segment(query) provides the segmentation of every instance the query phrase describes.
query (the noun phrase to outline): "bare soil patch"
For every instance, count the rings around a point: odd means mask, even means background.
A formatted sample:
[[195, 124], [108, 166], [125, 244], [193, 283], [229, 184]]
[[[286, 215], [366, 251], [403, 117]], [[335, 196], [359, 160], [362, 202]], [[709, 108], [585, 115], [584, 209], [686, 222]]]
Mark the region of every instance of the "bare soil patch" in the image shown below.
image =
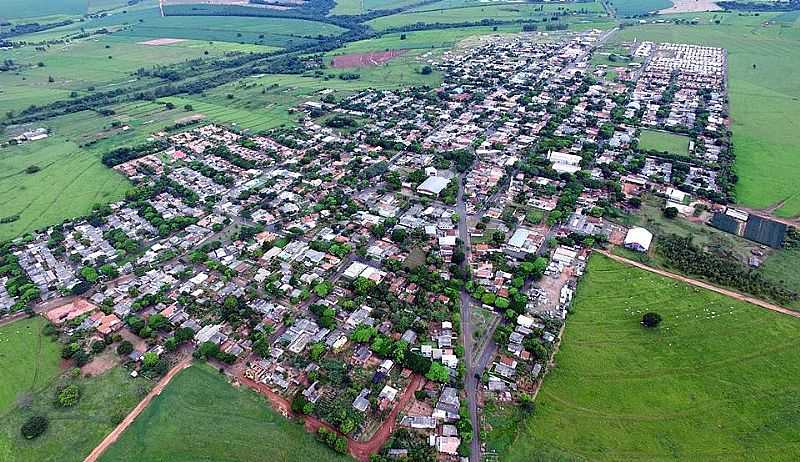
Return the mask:
[[165, 38], [158, 38], [160, 39], [155, 39], [147, 41], [141, 42], [137, 43], [141, 45], [154, 46], [162, 46], [171, 45], [187, 41], [185, 39]]
[[332, 67], [337, 68], [368, 67], [381, 65], [400, 55], [404, 54], [406, 50], [390, 50], [388, 51], [380, 52], [360, 53], [336, 56], [332, 59]]
[[658, 13], [663, 14], [690, 13], [695, 12], [718, 11], [723, 9], [713, 0], [671, 0], [674, 5], [670, 8], [659, 10]]
[[76, 298], [66, 302], [66, 303], [48, 311], [45, 315], [49, 321], [57, 325], [93, 311], [98, 307], [84, 298]]

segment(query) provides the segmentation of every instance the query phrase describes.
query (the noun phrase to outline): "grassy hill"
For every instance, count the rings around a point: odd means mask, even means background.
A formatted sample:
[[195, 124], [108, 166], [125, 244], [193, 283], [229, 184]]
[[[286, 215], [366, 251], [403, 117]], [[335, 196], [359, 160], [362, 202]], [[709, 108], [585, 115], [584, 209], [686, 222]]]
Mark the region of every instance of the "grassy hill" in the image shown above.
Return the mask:
[[[548, 375], [539, 394], [535, 414], [526, 423], [504, 457], [503, 461], [556, 460], [738, 461], [753, 460], [788, 461], [800, 458], [796, 429], [800, 421], [800, 386], [795, 378], [800, 374], [799, 320], [617, 263], [597, 254], [591, 258], [585, 279], [581, 283], [556, 361], [557, 367]], [[643, 312], [656, 311], [665, 318], [660, 327], [650, 331], [639, 324]]]

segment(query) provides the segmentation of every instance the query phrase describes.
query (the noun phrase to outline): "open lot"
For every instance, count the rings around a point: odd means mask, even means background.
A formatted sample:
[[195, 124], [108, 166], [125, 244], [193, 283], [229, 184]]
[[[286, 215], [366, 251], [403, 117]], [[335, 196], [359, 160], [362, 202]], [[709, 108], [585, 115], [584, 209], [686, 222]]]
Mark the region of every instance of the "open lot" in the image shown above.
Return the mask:
[[[553, 460], [641, 460], [658, 461], [683, 460], [725, 461], [752, 460], [790, 461], [800, 457], [795, 428], [800, 422], [800, 386], [794, 378], [800, 371], [800, 351], [795, 347], [800, 336], [797, 319], [768, 311], [723, 296], [616, 263], [597, 254], [591, 258], [586, 276], [579, 286], [573, 313], [568, 321], [561, 348], [555, 359], [557, 367], [548, 375], [539, 394], [535, 416], [529, 419], [502, 461], [530, 460], [532, 454], [553, 453]], [[659, 329], [647, 330], [638, 322], [645, 311], [656, 311], [665, 318]]]
[[800, 148], [796, 142], [800, 109], [797, 100], [800, 96], [800, 77], [794, 63], [800, 62], [800, 26], [795, 18], [773, 23], [780, 15], [763, 13], [758, 16], [736, 16], [732, 14], [707, 13], [691, 16], [701, 18], [701, 23], [696, 25], [653, 25], [628, 27], [614, 35], [613, 40], [648, 40], [662, 42], [702, 44], [726, 48], [728, 53], [730, 105], [733, 139], [736, 150], [736, 170], [739, 179], [736, 190], [737, 200], [744, 205], [756, 208], [777, 207], [776, 214], [787, 217], [800, 215], [800, 184], [796, 181], [800, 172]]
[[689, 144], [690, 140], [688, 137], [671, 133], [653, 130], [642, 130], [639, 140], [639, 148], [647, 150], [655, 150], [661, 152], [665, 151], [670, 153], [687, 156], [689, 155]]
[[35, 317], [14, 322], [10, 324], [0, 327], [0, 391], [0, 415], [12, 408], [20, 394], [34, 392], [46, 385], [59, 371], [60, 354], [60, 345], [50, 337], [44, 336], [41, 331], [46, 321], [40, 317]]
[[[143, 378], [132, 379], [124, 367], [116, 367], [98, 376], [85, 378], [68, 379], [63, 376], [48, 387], [33, 395], [30, 406], [24, 409], [14, 409], [5, 413], [0, 420], [0, 459], [4, 462], [81, 462], [91, 451], [139, 401], [151, 387], [151, 383]], [[56, 386], [61, 381], [77, 384], [81, 391], [81, 398], [78, 404], [69, 408], [56, 407], [53, 403]], [[26, 440], [20, 434], [20, 427], [27, 417], [35, 414], [46, 415], [49, 420], [49, 427], [44, 434], [33, 440]]]
[[280, 462], [343, 461], [351, 459], [337, 454], [314, 440], [313, 436], [307, 433], [302, 425], [289, 421], [271, 409], [265, 399], [249, 389], [237, 389], [230, 385], [223, 376], [207, 364], [193, 366], [181, 372], [101, 458], [102, 462], [129, 461], [134, 453], [138, 462], [152, 462], [168, 460], [203, 461], [250, 461], [263, 460], [267, 455], [270, 461]]

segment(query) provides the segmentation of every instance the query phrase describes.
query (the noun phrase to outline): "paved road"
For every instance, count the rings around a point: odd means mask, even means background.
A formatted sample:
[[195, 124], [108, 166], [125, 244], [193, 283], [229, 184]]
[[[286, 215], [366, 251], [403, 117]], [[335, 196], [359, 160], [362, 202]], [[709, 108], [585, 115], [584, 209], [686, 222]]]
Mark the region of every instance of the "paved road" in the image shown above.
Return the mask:
[[649, 266], [605, 251], [597, 251], [600, 253], [616, 261], [620, 262], [663, 276], [709, 290], [738, 300], [747, 302], [766, 309], [794, 317], [800, 318], [800, 312], [789, 309], [757, 298], [731, 290], [718, 287], [709, 283]]
[[181, 361], [168, 372], [145, 397], [123, 420], [111, 433], [104, 438], [101, 442], [84, 460], [84, 462], [96, 462], [109, 446], [113, 444], [118, 438], [148, 406], [154, 397], [159, 395], [174, 377], [181, 371], [191, 365], [192, 357], [190, 356]]

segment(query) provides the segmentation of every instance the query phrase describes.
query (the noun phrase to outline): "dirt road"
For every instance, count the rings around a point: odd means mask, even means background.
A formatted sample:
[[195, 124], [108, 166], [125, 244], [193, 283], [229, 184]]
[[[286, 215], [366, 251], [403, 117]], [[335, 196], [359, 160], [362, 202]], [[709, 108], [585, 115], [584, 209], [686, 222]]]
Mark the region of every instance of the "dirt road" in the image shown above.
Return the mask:
[[[412, 380], [388, 416], [370, 440], [363, 442], [353, 440], [348, 437], [348, 450], [353, 457], [360, 462], [368, 462], [370, 455], [377, 453], [385, 445], [395, 428], [398, 414], [407, 405], [422, 382], [422, 377], [415, 374]], [[291, 405], [289, 401], [271, 390], [267, 385], [254, 381], [243, 376], [237, 376], [237, 380], [264, 395], [277, 410], [286, 416], [292, 416]], [[305, 428], [310, 432], [315, 433], [320, 427], [339, 433], [334, 427], [312, 416], [304, 416]]]
[[115, 442], [118, 438], [148, 406], [154, 397], [158, 396], [175, 376], [181, 371], [191, 365], [192, 358], [189, 356], [181, 361], [168, 372], [145, 397], [123, 420], [110, 434], [106, 436], [103, 440], [84, 460], [84, 462], [96, 462], [108, 447]]
[[800, 312], [789, 309], [760, 299], [727, 289], [721, 288], [711, 284], [684, 276], [659, 269], [604, 251], [597, 251], [600, 253], [614, 260], [663, 276], [699, 287], [713, 291], [720, 294], [728, 296], [741, 301], [747, 302], [766, 309], [794, 317], [800, 318]]

